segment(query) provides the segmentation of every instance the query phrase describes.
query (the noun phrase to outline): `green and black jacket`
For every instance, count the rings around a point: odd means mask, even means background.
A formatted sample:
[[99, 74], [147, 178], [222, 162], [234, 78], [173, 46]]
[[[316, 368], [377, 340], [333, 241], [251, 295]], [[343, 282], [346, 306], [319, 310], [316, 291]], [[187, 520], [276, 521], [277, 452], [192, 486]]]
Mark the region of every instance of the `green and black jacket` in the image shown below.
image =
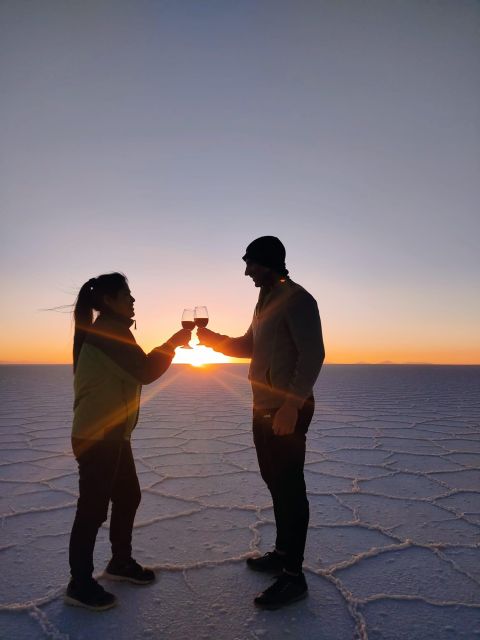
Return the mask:
[[86, 338], [81, 348], [74, 376], [74, 412], [72, 437], [93, 440], [101, 440], [106, 438], [129, 439], [138, 421], [141, 387], [159, 378], [170, 366], [174, 353], [174, 347], [168, 342], [146, 354], [139, 346], [130, 330], [133, 321], [113, 313], [102, 313], [88, 329]]

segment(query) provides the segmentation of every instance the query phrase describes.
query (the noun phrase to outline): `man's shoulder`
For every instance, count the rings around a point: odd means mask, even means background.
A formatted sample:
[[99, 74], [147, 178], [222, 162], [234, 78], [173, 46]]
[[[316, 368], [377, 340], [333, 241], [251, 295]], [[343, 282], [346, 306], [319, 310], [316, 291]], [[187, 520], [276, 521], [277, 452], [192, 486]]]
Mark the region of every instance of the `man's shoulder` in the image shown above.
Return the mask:
[[292, 304], [317, 304], [316, 300], [312, 294], [299, 284], [291, 280], [288, 281], [289, 291], [289, 299]]

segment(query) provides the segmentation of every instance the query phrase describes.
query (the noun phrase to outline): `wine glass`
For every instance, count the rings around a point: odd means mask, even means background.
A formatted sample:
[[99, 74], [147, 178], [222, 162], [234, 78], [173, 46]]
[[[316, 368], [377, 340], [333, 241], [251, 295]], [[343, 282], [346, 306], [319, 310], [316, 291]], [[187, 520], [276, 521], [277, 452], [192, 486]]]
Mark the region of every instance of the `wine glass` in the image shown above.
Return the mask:
[[204, 328], [207, 326], [209, 319], [208, 311], [206, 306], [196, 306], [194, 312], [194, 322], [196, 326]]
[[[192, 330], [195, 328], [194, 309], [184, 309], [182, 315], [182, 319], [181, 324], [184, 329]], [[187, 343], [186, 345], [182, 345], [182, 348], [191, 349], [193, 348]]]

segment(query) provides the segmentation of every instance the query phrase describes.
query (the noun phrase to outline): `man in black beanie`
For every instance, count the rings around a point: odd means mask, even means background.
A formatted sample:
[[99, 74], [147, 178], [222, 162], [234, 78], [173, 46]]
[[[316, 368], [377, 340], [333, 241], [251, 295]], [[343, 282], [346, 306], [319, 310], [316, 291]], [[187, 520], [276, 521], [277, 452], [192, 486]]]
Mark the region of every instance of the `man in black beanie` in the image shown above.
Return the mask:
[[247, 559], [247, 564], [251, 569], [262, 572], [280, 574], [272, 585], [254, 599], [255, 604], [264, 608], [275, 609], [305, 597], [308, 590], [302, 567], [309, 517], [309, 509], [303, 472], [304, 468], [306, 434], [314, 412], [313, 386], [319, 374], [325, 355], [319, 314], [316, 301], [308, 292], [289, 278], [285, 262], [285, 248], [279, 239], [273, 236], [261, 236], [248, 245], [243, 259], [246, 263], [245, 275], [251, 277], [260, 292], [251, 325], [244, 336], [233, 338], [202, 328], [198, 328], [198, 337], [202, 343], [230, 356], [251, 358], [249, 373], [253, 394], [253, 435], [261, 474], [272, 495], [277, 534], [274, 550], [260, 557]]

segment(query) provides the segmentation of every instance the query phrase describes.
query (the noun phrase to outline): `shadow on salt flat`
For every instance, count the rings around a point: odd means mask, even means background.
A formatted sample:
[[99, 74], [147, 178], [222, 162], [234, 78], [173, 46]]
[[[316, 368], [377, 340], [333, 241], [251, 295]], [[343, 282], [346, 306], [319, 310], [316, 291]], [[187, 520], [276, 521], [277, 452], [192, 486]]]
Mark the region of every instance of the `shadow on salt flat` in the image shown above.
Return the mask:
[[71, 638], [86, 640], [91, 637], [108, 638], [118, 637], [118, 629], [127, 628], [131, 640], [151, 639], [176, 640], [195, 637], [203, 640], [245, 638], [293, 638], [310, 637], [343, 640], [353, 637], [354, 627], [344, 601], [332, 584], [322, 578], [309, 575], [310, 597], [288, 610], [268, 612], [255, 609], [252, 603], [254, 595], [270, 584], [271, 578], [247, 570], [242, 562], [223, 566], [190, 569], [184, 574], [177, 572], [160, 572], [158, 582], [144, 590], [117, 583], [110, 586], [121, 602], [117, 609], [95, 617], [81, 610], [68, 610], [56, 601], [45, 607], [45, 612], [53, 625]]

